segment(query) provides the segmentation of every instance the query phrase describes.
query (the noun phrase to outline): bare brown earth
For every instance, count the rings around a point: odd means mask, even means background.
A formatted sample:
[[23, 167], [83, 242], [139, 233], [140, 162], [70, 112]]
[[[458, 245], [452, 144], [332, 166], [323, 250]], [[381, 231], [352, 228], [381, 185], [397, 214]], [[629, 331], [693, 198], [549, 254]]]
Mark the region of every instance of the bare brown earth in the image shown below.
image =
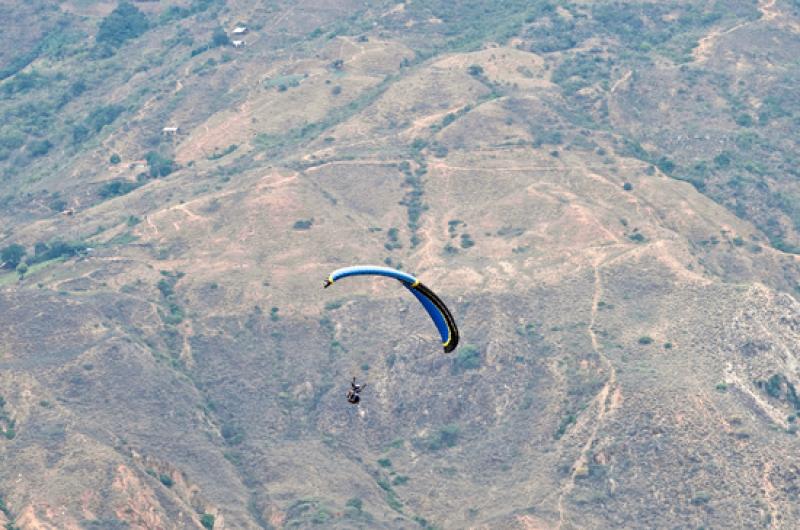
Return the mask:
[[[368, 27], [312, 41], [307, 34], [350, 16], [356, 3], [332, 2], [316, 12], [306, 3], [261, 6], [235, 1], [215, 16], [228, 25], [249, 20], [248, 46], [166, 61], [108, 89], [117, 99], [161, 78], [160, 89], [123, 125], [70, 159], [59, 173], [29, 184], [68, 195], [74, 214], [42, 214], [28, 206], [2, 214], [15, 221], [0, 244], [83, 238], [92, 250], [0, 275], [0, 460], [0, 523], [25, 530], [59, 528], [203, 528], [203, 516], [213, 516], [214, 528], [470, 528], [482, 529], [721, 528], [793, 528], [799, 517], [795, 386], [800, 384], [800, 307], [794, 290], [800, 257], [773, 247], [763, 230], [692, 185], [623, 150], [623, 131], [648, 129], [632, 120], [643, 77], [667, 82], [674, 73], [659, 63], [644, 73], [624, 67], [603, 92], [612, 127], [588, 127], [572, 121], [564, 110], [569, 103], [553, 78], [554, 56], [488, 39], [478, 47], [415, 58], [413, 32], [446, 23], [437, 18], [412, 19], [412, 2], [367, 6], [367, 15], [405, 27], [401, 33]], [[360, 278], [320, 289], [331, 269], [357, 263], [384, 263], [416, 274], [449, 304], [459, 324], [463, 345], [452, 355], [442, 355], [433, 327], [414, 299], [393, 282]], [[783, 24], [774, 2], [763, 2], [761, 19], [713, 29], [698, 40], [694, 62], [728, 61], [727, 41], [746, 28]], [[124, 195], [99, 199], [96, 186], [118, 177], [134, 183], [150, 141], [180, 165], [171, 175], [152, 179]], [[369, 382], [361, 407], [350, 407], [342, 396], [352, 375]], [[102, 17], [106, 6], [72, 2], [64, 10]], [[662, 91], [647, 101], [666, 106], [662, 123], [680, 123]], [[159, 136], [167, 123], [181, 126], [174, 139]], [[121, 165], [106, 164], [110, 151], [122, 153]], [[560, 140], [540, 141], [546, 131], [559, 131]], [[171, 25], [150, 30], [165, 38]], [[220, 62], [200, 68], [211, 54]]]

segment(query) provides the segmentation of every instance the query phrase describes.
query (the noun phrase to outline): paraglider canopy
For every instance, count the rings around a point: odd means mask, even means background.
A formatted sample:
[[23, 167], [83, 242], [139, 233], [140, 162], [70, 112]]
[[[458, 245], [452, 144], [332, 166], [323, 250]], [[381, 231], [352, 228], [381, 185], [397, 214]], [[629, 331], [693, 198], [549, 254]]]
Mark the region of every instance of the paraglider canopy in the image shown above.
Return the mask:
[[399, 281], [416, 297], [426, 310], [436, 326], [441, 336], [444, 352], [452, 352], [457, 346], [459, 338], [457, 327], [451, 313], [439, 297], [434, 294], [430, 289], [413, 276], [405, 272], [386, 267], [378, 266], [363, 265], [342, 268], [335, 271], [325, 280], [324, 287], [327, 288], [335, 282], [346, 277], [364, 275], [375, 275], [393, 278]]

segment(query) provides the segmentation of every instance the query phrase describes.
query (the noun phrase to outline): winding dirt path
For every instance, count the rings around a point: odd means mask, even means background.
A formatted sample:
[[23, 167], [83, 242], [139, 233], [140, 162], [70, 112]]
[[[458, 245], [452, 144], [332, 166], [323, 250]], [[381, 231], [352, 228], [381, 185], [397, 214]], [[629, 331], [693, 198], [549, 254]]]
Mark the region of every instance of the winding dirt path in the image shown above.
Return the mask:
[[615, 368], [611, 362], [604, 354], [595, 330], [600, 301], [603, 295], [603, 287], [601, 273], [602, 266], [611, 260], [618, 258], [631, 250], [624, 250], [611, 256], [597, 256], [592, 262], [594, 273], [594, 287], [592, 300], [590, 321], [586, 329], [590, 339], [593, 350], [601, 361], [604, 370], [608, 375], [608, 379], [592, 402], [596, 405], [596, 411], [591, 432], [572, 467], [572, 471], [568, 480], [563, 486], [558, 498], [557, 508], [559, 515], [557, 529], [561, 529], [568, 521], [565, 499], [574, 489], [579, 470], [587, 468], [589, 461], [589, 454], [598, 437], [599, 430], [603, 426], [605, 419], [617, 409], [622, 400], [621, 392], [617, 385], [617, 376]]

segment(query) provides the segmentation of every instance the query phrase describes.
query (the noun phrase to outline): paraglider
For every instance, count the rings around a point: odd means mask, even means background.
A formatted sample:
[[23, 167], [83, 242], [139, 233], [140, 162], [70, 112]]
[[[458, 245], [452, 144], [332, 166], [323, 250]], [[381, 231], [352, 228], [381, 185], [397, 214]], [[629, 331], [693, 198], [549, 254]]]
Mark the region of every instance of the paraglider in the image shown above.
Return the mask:
[[362, 385], [356, 384], [356, 379], [357, 378], [353, 377], [350, 390], [348, 390], [347, 395], [347, 399], [349, 403], [354, 404], [358, 404], [360, 401], [360, 392], [366, 388], [367, 384], [365, 383]]
[[[413, 276], [405, 272], [386, 267], [378, 266], [361, 265], [342, 268], [336, 270], [330, 274], [324, 283], [325, 289], [341, 279], [353, 276], [373, 275], [389, 277], [397, 280], [417, 298], [433, 321], [441, 337], [442, 345], [445, 353], [452, 352], [458, 346], [459, 335], [455, 320], [447, 307], [437, 295]], [[367, 385], [356, 385], [355, 377], [351, 383], [351, 388], [346, 395], [349, 403], [356, 404], [360, 402], [359, 392]]]

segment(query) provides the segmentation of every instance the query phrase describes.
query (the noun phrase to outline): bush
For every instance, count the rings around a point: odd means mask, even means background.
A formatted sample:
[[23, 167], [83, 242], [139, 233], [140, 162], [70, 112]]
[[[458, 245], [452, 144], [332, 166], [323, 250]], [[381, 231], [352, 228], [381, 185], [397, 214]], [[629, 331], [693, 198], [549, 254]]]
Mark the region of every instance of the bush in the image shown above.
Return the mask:
[[625, 182], [623, 186], [623, 189], [626, 191], [630, 191], [633, 189], [633, 185], [631, 183], [627, 182]]
[[[105, 105], [93, 110], [86, 119], [86, 125], [92, 130], [97, 133], [105, 126], [112, 123], [125, 109], [120, 105]], [[73, 130], [73, 139], [75, 134]]]
[[377, 461], [378, 465], [379, 465], [384, 468], [388, 468], [392, 466], [390, 459], [386, 458], [382, 458]]
[[174, 482], [170, 476], [166, 474], [160, 474], [159, 477], [160, 482], [165, 486], [169, 488], [171, 488], [174, 484]]
[[346, 502], [346, 506], [351, 507], [355, 509], [360, 512], [361, 510], [362, 512], [363, 505], [363, 501], [359, 498], [355, 497], [350, 499]]
[[155, 178], [167, 176], [175, 170], [177, 166], [174, 160], [166, 158], [154, 151], [150, 151], [145, 156], [148, 166], [148, 173], [150, 177]]
[[115, 165], [121, 162], [121, 157], [117, 154], [115, 153], [111, 155], [110, 159], [110, 163], [113, 165]]
[[484, 71], [484, 69], [479, 65], [474, 64], [469, 66], [467, 70], [470, 76], [477, 77], [483, 75]]
[[708, 492], [700, 491], [691, 499], [691, 504], [696, 505], [702, 505], [707, 504], [711, 500], [711, 496]]
[[201, 516], [200, 521], [203, 527], [209, 530], [213, 530], [215, 522], [215, 516], [211, 514], [206, 513]]
[[296, 221], [293, 225], [294, 230], [309, 230], [313, 223], [313, 219], [303, 219], [305, 220], [300, 220]]
[[653, 341], [652, 337], [647, 336], [643, 336], [638, 339], [638, 343], [642, 345], [648, 345], [652, 343]]
[[35, 157], [34, 158], [43, 156], [49, 152], [53, 145], [49, 140], [43, 139], [45, 140], [35, 140], [29, 143], [27, 147], [27, 150], [31, 157]]
[[429, 442], [428, 447], [431, 450], [438, 450], [442, 448], [449, 448], [453, 447], [457, 444], [460, 434], [460, 430], [458, 426], [454, 424], [450, 424], [443, 427], [436, 433]]
[[454, 362], [454, 364], [456, 371], [461, 372], [468, 370], [479, 368], [481, 363], [480, 353], [475, 346], [468, 344], [460, 348]]
[[157, 287], [161, 293], [165, 298], [169, 298], [170, 296], [174, 295], [174, 288], [172, 282], [165, 279], [161, 279], [157, 284]]
[[409, 477], [404, 475], [396, 475], [392, 482], [393, 485], [403, 485], [407, 483], [409, 479]]
[[105, 184], [100, 188], [99, 193], [100, 197], [104, 199], [112, 198], [118, 196], [124, 195], [139, 187], [138, 183], [125, 180], [113, 180]]

